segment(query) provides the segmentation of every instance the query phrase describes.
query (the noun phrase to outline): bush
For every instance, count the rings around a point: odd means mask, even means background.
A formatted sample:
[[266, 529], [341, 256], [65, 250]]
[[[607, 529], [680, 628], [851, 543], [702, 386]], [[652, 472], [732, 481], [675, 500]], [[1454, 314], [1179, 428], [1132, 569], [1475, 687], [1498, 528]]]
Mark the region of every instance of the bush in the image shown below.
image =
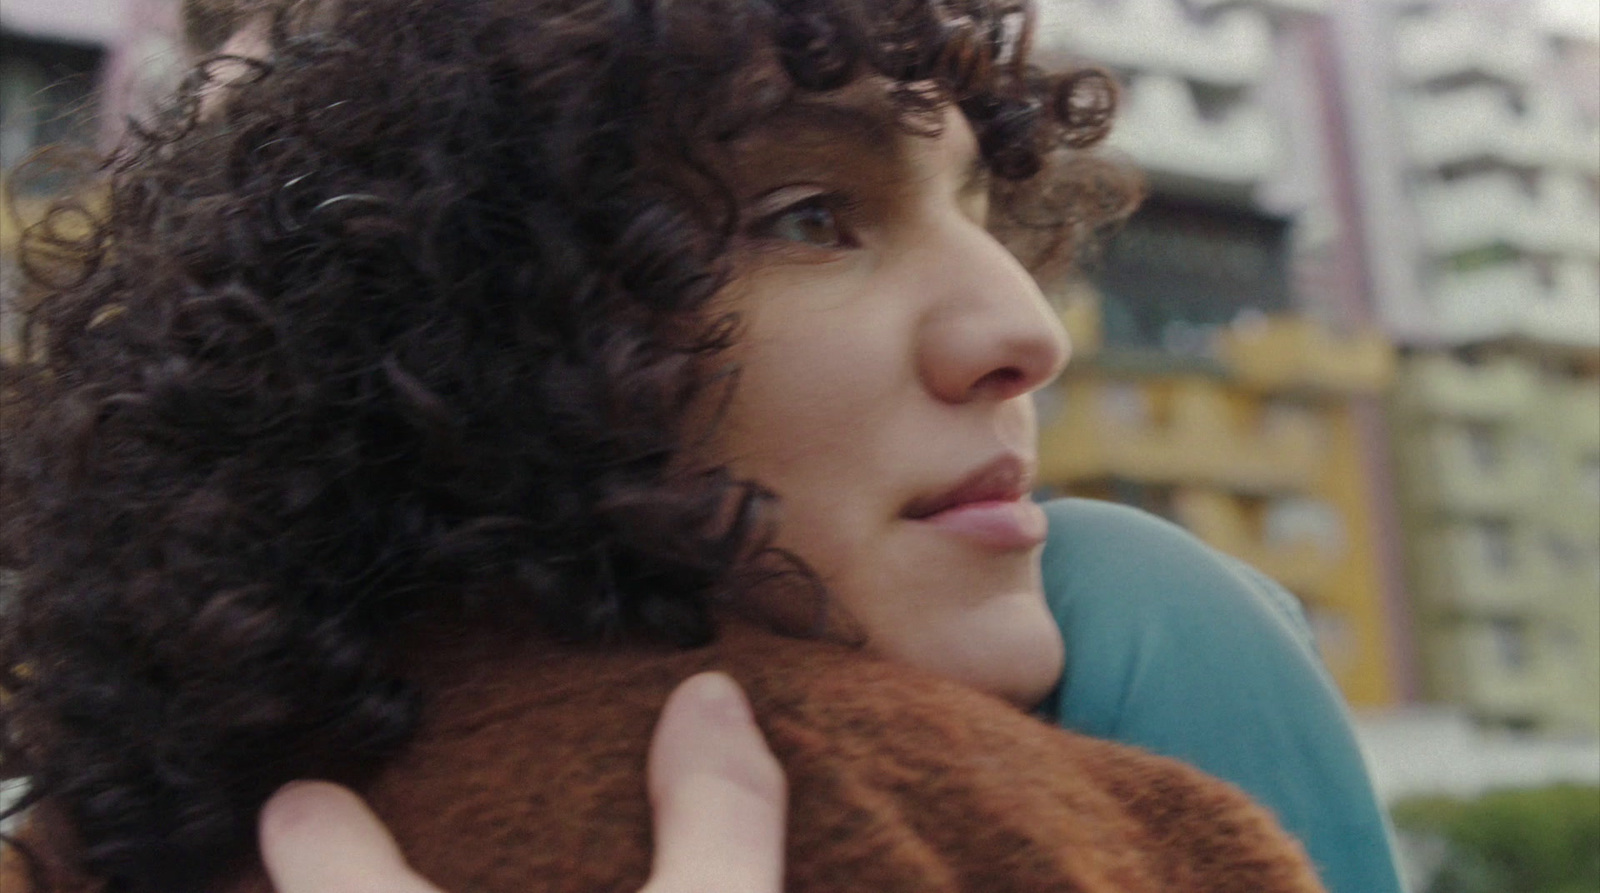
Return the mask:
[[1395, 824], [1402, 833], [1443, 841], [1442, 863], [1428, 884], [1416, 893], [1600, 893], [1600, 786], [1567, 784], [1543, 788], [1493, 792], [1468, 801], [1445, 797], [1414, 798], [1397, 804], [1392, 811]]

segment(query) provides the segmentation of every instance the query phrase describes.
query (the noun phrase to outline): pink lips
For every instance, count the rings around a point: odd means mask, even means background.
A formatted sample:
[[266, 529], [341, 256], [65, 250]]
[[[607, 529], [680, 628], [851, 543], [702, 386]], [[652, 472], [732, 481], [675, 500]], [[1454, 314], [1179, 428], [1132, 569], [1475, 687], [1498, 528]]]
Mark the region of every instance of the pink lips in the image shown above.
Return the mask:
[[980, 546], [1001, 551], [1011, 551], [1031, 548], [1043, 542], [1047, 532], [1047, 520], [1042, 509], [1027, 497], [1031, 477], [1026, 462], [1014, 455], [1007, 455], [978, 469], [952, 488], [939, 494], [915, 500], [906, 507], [903, 517], [960, 537]]

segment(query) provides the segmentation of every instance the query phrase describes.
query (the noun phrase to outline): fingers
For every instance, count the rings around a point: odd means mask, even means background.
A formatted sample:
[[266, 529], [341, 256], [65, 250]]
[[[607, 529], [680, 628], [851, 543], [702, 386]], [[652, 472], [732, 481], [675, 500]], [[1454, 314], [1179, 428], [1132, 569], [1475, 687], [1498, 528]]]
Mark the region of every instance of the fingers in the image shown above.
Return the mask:
[[294, 782], [279, 790], [264, 806], [259, 821], [260, 852], [276, 893], [442, 893], [408, 868], [391, 836], [362, 800], [347, 789], [325, 782]]
[[778, 762], [767, 747], [742, 692], [725, 673], [703, 673], [684, 682], [670, 695], [657, 726], [648, 760], [648, 783], [655, 819], [655, 853], [651, 880], [641, 893], [780, 893], [782, 886], [787, 785]]
[[[727, 675], [707, 672], [684, 682], [669, 698], [658, 723], [648, 758], [649, 792], [654, 809], [655, 855], [651, 879], [641, 893], [782, 893], [786, 786], [780, 765], [768, 749], [741, 691]], [[278, 791], [262, 809], [259, 832], [262, 857], [276, 893], [443, 893], [408, 869], [391, 835], [353, 792], [327, 782], [296, 782]]]

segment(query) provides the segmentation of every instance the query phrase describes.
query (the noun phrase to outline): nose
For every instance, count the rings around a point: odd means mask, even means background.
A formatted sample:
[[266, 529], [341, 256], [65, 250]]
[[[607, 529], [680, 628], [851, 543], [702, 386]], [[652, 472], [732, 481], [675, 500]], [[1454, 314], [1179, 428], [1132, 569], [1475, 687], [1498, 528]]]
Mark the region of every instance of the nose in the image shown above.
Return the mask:
[[951, 403], [991, 400], [1002, 401], [1031, 392], [1050, 382], [1062, 371], [1070, 355], [1070, 343], [1060, 319], [1044, 297], [1032, 275], [986, 229], [968, 219], [954, 223], [944, 237], [926, 245], [924, 272], [932, 301], [919, 333], [917, 369], [925, 387], [940, 400]]

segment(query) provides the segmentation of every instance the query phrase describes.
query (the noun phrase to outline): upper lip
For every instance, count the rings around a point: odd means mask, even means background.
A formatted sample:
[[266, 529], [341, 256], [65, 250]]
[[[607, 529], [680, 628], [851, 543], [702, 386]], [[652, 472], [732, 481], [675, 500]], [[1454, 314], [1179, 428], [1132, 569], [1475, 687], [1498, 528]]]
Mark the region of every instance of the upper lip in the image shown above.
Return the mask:
[[996, 501], [1016, 501], [1026, 495], [1032, 487], [1032, 465], [1016, 454], [1006, 454], [991, 461], [970, 473], [954, 486], [939, 493], [914, 499], [903, 509], [902, 516], [912, 520], [920, 520], [959, 506], [977, 502]]

